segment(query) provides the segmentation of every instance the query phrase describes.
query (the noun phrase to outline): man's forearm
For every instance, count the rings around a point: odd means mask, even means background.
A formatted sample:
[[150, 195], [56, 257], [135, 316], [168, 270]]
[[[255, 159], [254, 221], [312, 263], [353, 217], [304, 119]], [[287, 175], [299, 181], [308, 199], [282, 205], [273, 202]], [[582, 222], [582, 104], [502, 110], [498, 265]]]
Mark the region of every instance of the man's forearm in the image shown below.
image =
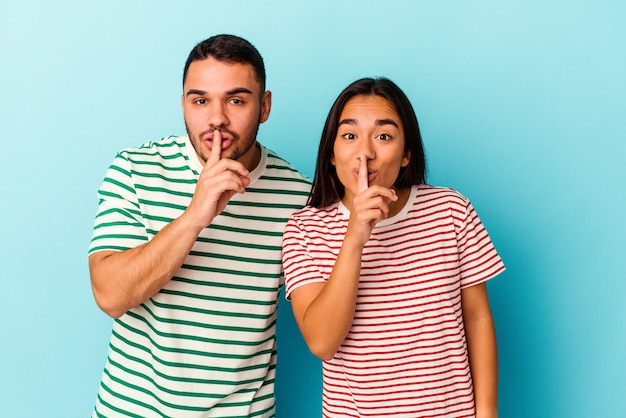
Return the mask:
[[149, 242], [138, 247], [119, 252], [113, 251], [106, 251], [94, 253], [89, 257], [89, 263], [93, 293], [99, 307], [110, 316], [116, 318], [150, 298], [166, 285], [182, 264], [193, 246], [200, 231], [189, 223], [184, 214], [164, 228]]

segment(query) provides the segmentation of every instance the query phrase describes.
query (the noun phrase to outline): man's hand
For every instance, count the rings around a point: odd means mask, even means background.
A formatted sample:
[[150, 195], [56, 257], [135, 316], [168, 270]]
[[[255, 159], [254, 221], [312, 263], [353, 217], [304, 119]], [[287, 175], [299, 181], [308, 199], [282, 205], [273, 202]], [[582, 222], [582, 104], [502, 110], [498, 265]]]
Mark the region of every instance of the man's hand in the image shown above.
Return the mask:
[[231, 198], [237, 193], [244, 193], [245, 189], [250, 183], [248, 170], [239, 162], [234, 160], [221, 158], [221, 147], [222, 139], [221, 132], [216, 129], [213, 133], [213, 141], [210, 155], [204, 166], [197, 183], [193, 198], [186, 212], [187, 216], [191, 219], [194, 226], [200, 230], [209, 225], [212, 221], [226, 206]]

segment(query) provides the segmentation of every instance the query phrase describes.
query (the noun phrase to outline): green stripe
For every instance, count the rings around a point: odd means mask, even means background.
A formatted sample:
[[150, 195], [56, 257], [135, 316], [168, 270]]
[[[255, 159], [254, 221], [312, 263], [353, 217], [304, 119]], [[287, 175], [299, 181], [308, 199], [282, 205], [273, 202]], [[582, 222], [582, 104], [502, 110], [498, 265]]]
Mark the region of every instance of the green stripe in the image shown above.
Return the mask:
[[290, 209], [297, 210], [302, 208], [302, 205], [290, 204], [271, 203], [255, 202], [230, 201], [228, 205], [229, 206], [253, 207], [258, 208], [284, 209]]
[[[149, 395], [163, 405], [170, 408], [189, 411], [206, 411], [206, 408], [202, 407], [193, 407], [181, 405], [177, 405], [163, 400], [158, 397], [151, 391], [140, 386], [129, 383], [118, 378], [112, 375], [109, 371], [105, 369], [105, 372], [111, 380], [127, 388]], [[113, 393], [103, 382], [102, 385], [107, 391], [113, 395], [130, 403], [140, 405], [156, 412], [163, 416], [157, 409], [144, 403], [130, 397], [122, 395], [121, 393]]]
[[185, 305], [170, 304], [159, 302], [151, 298], [151, 303], [160, 308], [166, 309], [179, 310], [184, 311], [191, 312], [203, 315], [216, 315], [228, 317], [243, 318], [251, 319], [266, 320], [270, 318], [275, 313], [273, 312], [266, 314], [257, 314], [246, 312], [230, 312], [213, 310], [196, 308]]
[[[131, 175], [131, 173], [123, 168], [115, 164], [115, 162], [113, 162], [109, 168], [111, 170], [117, 171], [122, 174], [126, 177], [130, 177]], [[123, 156], [120, 156], [124, 161], [129, 162], [129, 159]]]
[[[235, 402], [221, 403], [214, 406], [217, 407], [223, 407], [244, 406], [248, 406], [250, 403], [246, 401], [240, 402]], [[261, 397], [254, 398], [254, 402], [262, 401], [273, 397], [273, 394], [270, 393]], [[255, 413], [254, 415], [236, 416], [228, 416], [228, 418], [245, 418], [251, 416], [259, 415], [259, 413]], [[267, 409], [268, 410], [272, 410], [273, 406]], [[246, 393], [240, 391], [237, 393]], [[274, 383], [274, 379], [270, 382]]]
[[265, 259], [246, 257], [235, 256], [222, 253], [211, 253], [196, 251], [190, 251], [189, 255], [194, 256], [198, 256], [216, 259], [222, 259], [226, 260], [237, 261], [247, 263], [254, 263], [270, 265], [277, 265], [281, 264], [281, 259]]
[[[119, 208], [110, 208], [108, 209], [98, 213], [96, 216], [96, 218], [108, 215], [109, 214], [120, 214], [125, 216], [133, 220], [133, 222], [137, 220], [129, 214], [127, 210]], [[101, 200], [100, 203], [101, 203], [105, 200]]]
[[[164, 338], [180, 339], [187, 340], [218, 344], [241, 346], [258, 346], [266, 343], [274, 339], [272, 336], [259, 341], [240, 341], [214, 338], [202, 337], [195, 335], [188, 334], [168, 333], [157, 330], [147, 319], [131, 311], [129, 311], [125, 314], [142, 322], [150, 328], [152, 332]], [[155, 317], [152, 312], [148, 310], [146, 306], [142, 305], [157, 321], [160, 318]], [[275, 325], [275, 321], [272, 321], [268, 329]], [[170, 323], [173, 321], [162, 321], [166, 323]], [[210, 327], [202, 327], [206, 329]], [[181, 351], [180, 349], [176, 351]]]
[[[195, 411], [208, 411], [206, 407], [191, 407], [182, 405], [178, 405], [163, 401], [152, 392], [148, 390], [124, 381], [114, 376], [106, 369], [105, 373], [112, 380], [125, 387], [147, 394], [151, 396], [160, 403], [173, 409]], [[191, 392], [182, 392], [169, 390], [158, 385], [151, 379], [140, 373], [131, 371], [130, 369], [119, 367], [124, 371], [149, 381], [162, 391], [185, 398], [186, 397], [199, 397], [213, 399], [223, 399], [232, 394], [207, 394]], [[155, 407], [120, 393], [114, 393], [106, 384], [101, 383], [102, 387], [113, 396], [123, 400], [132, 404], [138, 405], [155, 412], [164, 417], [164, 415]], [[261, 388], [275, 383], [275, 379], [264, 381], [261, 379], [249, 380], [250, 383], [259, 382], [264, 382], [259, 388], [242, 388], [233, 394], [257, 392]], [[141, 417], [117, 407], [105, 401], [98, 395], [100, 403], [112, 410], [130, 417]], [[216, 408], [227, 408], [239, 406], [246, 406], [250, 404], [248, 400], [239, 402], [230, 402], [218, 403], [213, 406]], [[258, 416], [270, 411], [275, 407], [275, 402], [272, 405], [264, 410], [258, 411], [250, 415], [240, 416], [243, 418], [250, 416]], [[252, 403], [260, 402], [274, 397], [273, 392], [262, 396], [253, 398]], [[109, 358], [109, 362], [114, 365], [121, 366], [114, 362]], [[232, 382], [224, 382], [220, 384], [232, 384]], [[97, 411], [98, 416], [103, 416]]]
[[170, 203], [165, 201], [155, 201], [143, 199], [139, 199], [139, 203], [155, 207], [161, 207], [170, 208], [178, 210], [183, 211], [187, 209], [187, 205], [182, 205]]
[[198, 237], [196, 241], [201, 242], [219, 245], [240, 247], [244, 248], [248, 248], [266, 250], [270, 250], [274, 251], [281, 250], [282, 247], [280, 245], [276, 246], [259, 244], [260, 243], [251, 243], [230, 241], [208, 238], [202, 237]]
[[[282, 232], [264, 231], [231, 227], [220, 225], [210, 224], [208, 228], [233, 232], [238, 233], [269, 236], [277, 237], [278, 236], [282, 237]], [[281, 222], [286, 222], [287, 218], [280, 218], [258, 217], [237, 215], [227, 212], [223, 212], [219, 215], [235, 218], [254, 220], [267, 221], [276, 223]], [[143, 214], [144, 219], [167, 223], [170, 223], [175, 219], [170, 217], [152, 215], [148, 214]], [[141, 203], [146, 203], [161, 207], [169, 207], [182, 210], [186, 210], [187, 206], [181, 205], [173, 205], [162, 202], [149, 203], [151, 202], [143, 199]], [[296, 210], [301, 208], [301, 205], [285, 205], [281, 206], [269, 205], [264, 207], [281, 209], [282, 208], [288, 208]], [[254, 204], [250, 204], [230, 202], [229, 204], [252, 207], [260, 205]], [[150, 231], [155, 233], [159, 231]]]
[[[195, 299], [202, 300], [217, 302], [222, 302], [238, 304], [250, 304], [262, 306], [270, 306], [275, 304], [275, 301], [262, 301], [220, 297], [216, 296], [200, 295], [193, 293], [177, 291], [163, 289], [159, 292], [166, 294], [187, 297]], [[205, 282], [188, 279], [182, 279], [178, 278], [174, 281], [198, 285], [201, 285]]]
[[167, 177], [157, 173], [150, 173], [133, 170], [130, 172], [137, 177], [152, 178], [156, 178], [164, 180], [171, 183], [189, 184], [193, 184], [197, 183], [197, 179], [183, 179]]
[[[124, 158], [129, 160], [128, 156], [132, 156], [151, 157], [157, 156], [165, 160], [174, 160], [178, 158], [182, 158], [186, 160], [186, 156], [179, 152], [172, 154], [164, 154], [157, 150], [153, 152], [148, 152], [144, 151], [148, 148], [140, 147], [139, 150], [141, 151], [136, 151], [128, 150], [124, 151], [125, 156], [121, 156]], [[164, 147], [171, 147], [176, 145], [176, 143], [170, 143]], [[158, 147], [162, 147], [160, 144], [154, 144]], [[134, 159], [131, 161], [136, 162], [136, 160]]]
[[[171, 279], [177, 282], [192, 284], [202, 286], [207, 286], [217, 288], [240, 290], [250, 291], [267, 292], [274, 292], [279, 289], [275, 286], [269, 286], [271, 287], [263, 286], [241, 285], [224, 282], [211, 282], [204, 280], [198, 280], [186, 278], [179, 277], [175, 277]], [[256, 276], [255, 271], [250, 274], [252, 276]], [[280, 275], [272, 275], [278, 277]]]
[[149, 239], [144, 236], [137, 235], [123, 234], [106, 234], [102, 235], [98, 235], [93, 237], [91, 241], [92, 242], [103, 239], [134, 239], [147, 242], [148, 240]]
[[291, 195], [309, 197], [309, 191], [287, 190], [266, 189], [250, 188], [246, 188], [246, 193], [274, 194], [279, 195], [277, 196]]
[[269, 176], [263, 175], [259, 177], [259, 178], [263, 180], [275, 180], [279, 182], [290, 182], [308, 185], [312, 184], [310, 182], [304, 179], [299, 178], [295, 178], [278, 176]]
[[144, 215], [143, 213], [143, 218], [150, 220], [168, 223], [170, 223], [175, 219], [168, 217], [151, 215], [146, 213]]
[[[159, 412], [156, 408], [148, 404], [143, 403], [127, 397], [121, 394], [115, 393], [105, 384], [101, 382], [101, 387], [109, 393], [115, 397], [137, 405], [143, 406], [145, 408], [153, 411], [162, 417], [166, 417]], [[138, 418], [142, 418], [142, 416], [121, 409], [107, 402], [98, 395], [98, 398], [101, 404], [116, 412], [124, 415], [129, 417]], [[103, 415], [96, 411], [98, 417], [107, 418], [107, 416]], [[105, 373], [107, 372], [105, 369]]]
[[110, 183], [125, 190], [134, 195], [136, 195], [136, 194], [135, 190], [131, 187], [115, 179], [109, 177], [105, 177], [103, 181], [103, 183]]
[[[240, 381], [222, 380], [215, 379], [211, 380], [194, 378], [170, 377], [154, 369], [152, 365], [148, 362], [136, 357], [124, 355], [126, 359], [137, 362], [150, 369], [157, 375], [169, 381], [176, 382], [210, 385], [220, 385], [229, 386], [248, 385], [252, 383], [263, 382], [265, 375], [255, 379], [249, 379]], [[230, 395], [191, 392], [185, 392], [168, 389], [158, 384], [150, 377], [144, 374], [124, 366], [120, 363], [116, 362], [109, 358], [109, 363], [124, 371], [125, 372], [144, 379], [150, 382], [160, 390], [173, 395], [182, 396], [187, 396], [201, 398], [220, 399]], [[244, 390], [247, 392], [254, 392], [258, 389], [254, 388]], [[117, 352], [124, 354], [120, 351]]]
[[[186, 165], [173, 167], [174, 166], [167, 166], [157, 161], [149, 161], [134, 159], [133, 162], [134, 165], [139, 165], [152, 166], [159, 167], [167, 171], [177, 172], [182, 171], [186, 171], [190, 168]], [[159, 157], [164, 157], [163, 155], [159, 154]], [[169, 158], [172, 159], [172, 157]]]
[[[266, 414], [268, 412], [272, 411], [275, 407], [275, 403], [272, 403], [272, 405], [264, 410], [260, 410], [258, 411], [245, 416], [231, 417], [228, 418], [245, 418], [259, 416]], [[272, 395], [256, 398], [253, 401], [255, 402], [267, 399], [274, 396]], [[220, 406], [222, 405], [216, 405], [216, 407]], [[274, 383], [274, 381], [271, 382]]]
[[[140, 212], [135, 210], [116, 208], [111, 208], [100, 212], [96, 215], [96, 219], [110, 214], [114, 214], [121, 215], [130, 219], [135, 222], [138, 220], [132, 214], [141, 216]], [[99, 203], [101, 204], [104, 200], [101, 200]]]
[[220, 215], [231, 218], [248, 220], [268, 222], [279, 223], [285, 223], [288, 221], [288, 217], [286, 218], [267, 217], [263, 216], [256, 216], [248, 215], [234, 214], [229, 212], [223, 211]]
[[265, 236], [280, 237], [283, 235], [282, 231], [278, 232], [270, 231], [263, 231], [246, 229], [240, 228], [230, 227], [219, 225], [215, 225], [211, 224], [208, 228], [213, 229], [231, 232], [248, 234], [251, 235]]
[[[165, 361], [156, 355], [151, 350], [144, 346], [126, 338], [113, 330], [113, 335], [124, 343], [146, 353], [151, 359], [165, 366], [184, 369], [193, 369], [207, 371], [213, 371], [229, 373], [237, 373], [240, 371], [246, 371], [259, 369], [267, 367], [267, 363], [262, 363], [245, 367], [229, 368], [216, 366], [212, 366], [192, 363], [185, 363]], [[122, 349], [115, 347], [111, 342], [110, 347], [115, 351], [119, 352], [125, 356], [127, 355]], [[257, 354], [260, 355], [267, 355], [271, 350], [263, 350]], [[203, 352], [200, 354], [204, 357], [218, 357], [215, 355], [207, 356], [207, 352]], [[185, 351], [172, 349], [171, 352], [183, 352]], [[153, 345], [163, 351], [168, 351], [161, 347]], [[248, 358], [243, 358], [244, 360], [248, 360]]]
[[178, 196], [191, 198], [193, 197], [193, 193], [180, 192], [176, 190], [160, 187], [153, 187], [140, 184], [135, 184], [136, 189], [154, 192], [165, 193], [163, 194]]
[[[226, 269], [211, 267], [207, 267], [185, 264], [181, 267], [191, 270], [218, 273], [228, 274], [240, 276], [244, 276], [262, 278], [266, 278], [275, 279], [280, 277], [280, 274], [267, 273], [263, 273], [251, 271], [234, 270], [230, 269]], [[198, 284], [203, 283], [199, 281]]]
[[[275, 321], [270, 322], [266, 327], [253, 327], [231, 326], [208, 323], [203, 323], [195, 321], [178, 319], [174, 319], [156, 315], [148, 306], [144, 304], [143, 307], [150, 316], [158, 322], [164, 324], [175, 324], [179, 325], [211, 330], [215, 330], [236, 332], [257, 333], [264, 333], [270, 329], [275, 325]], [[247, 342], [238, 344], [239, 345], [257, 345], [256, 342], [251, 343]], [[210, 339], [211, 342], [218, 342], [227, 341], [227, 340]], [[234, 342], [231, 339], [230, 342]]]
[[121, 251], [128, 250], [129, 248], [130, 247], [116, 246], [99, 246], [91, 248], [89, 252], [90, 254], [101, 250]]
[[[152, 141], [142, 145], [139, 149], [156, 148], [167, 148], [175, 146], [185, 147], [185, 142], [183, 141], [179, 142], [175, 140], [180, 137], [170, 135], [170, 136], [165, 137], [158, 140]], [[165, 140], [171, 140], [171, 142], [162, 142]]]
[[114, 222], [105, 222], [98, 224], [94, 226], [94, 230], [105, 227], [122, 226], [124, 226], [143, 227], [142, 223], [136, 222], [127, 222], [118, 221]]
[[[105, 190], [101, 190], [100, 189], [99, 194], [105, 197], [108, 197], [113, 198], [117, 200], [124, 200], [131, 204], [137, 208], [139, 208], [139, 206], [136, 202], [127, 200], [122, 196], [116, 193], [113, 193]], [[134, 213], [140, 214], [141, 213], [137, 210], [136, 212], [132, 212], [128, 209], [127, 209], [129, 212]], [[103, 200], [107, 200], [105, 199], [101, 199], [101, 201]]]

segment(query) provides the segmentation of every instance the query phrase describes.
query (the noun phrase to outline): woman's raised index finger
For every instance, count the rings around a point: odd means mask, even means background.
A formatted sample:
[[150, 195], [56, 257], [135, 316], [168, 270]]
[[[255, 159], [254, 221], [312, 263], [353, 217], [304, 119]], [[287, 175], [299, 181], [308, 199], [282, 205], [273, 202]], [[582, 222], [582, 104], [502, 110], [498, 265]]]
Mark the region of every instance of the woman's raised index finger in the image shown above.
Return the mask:
[[364, 191], [368, 188], [368, 178], [367, 161], [367, 157], [364, 153], [360, 157], [360, 164], [358, 176], [357, 181], [357, 193], [360, 193]]

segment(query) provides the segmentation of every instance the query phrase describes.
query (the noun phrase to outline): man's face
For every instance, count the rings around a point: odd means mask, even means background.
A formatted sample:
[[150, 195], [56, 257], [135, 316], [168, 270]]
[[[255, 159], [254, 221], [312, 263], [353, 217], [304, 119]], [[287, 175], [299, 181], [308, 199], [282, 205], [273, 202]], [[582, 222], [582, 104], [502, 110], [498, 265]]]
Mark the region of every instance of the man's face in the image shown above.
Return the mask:
[[218, 129], [222, 135], [222, 157], [240, 161], [247, 169], [252, 170], [256, 164], [255, 142], [259, 124], [265, 122], [269, 116], [271, 105], [271, 95], [269, 91], [263, 92], [255, 76], [254, 68], [247, 64], [222, 62], [211, 58], [192, 62], [189, 67], [183, 89], [182, 104], [184, 120], [189, 137], [200, 160], [205, 164], [212, 148], [214, 130]]

